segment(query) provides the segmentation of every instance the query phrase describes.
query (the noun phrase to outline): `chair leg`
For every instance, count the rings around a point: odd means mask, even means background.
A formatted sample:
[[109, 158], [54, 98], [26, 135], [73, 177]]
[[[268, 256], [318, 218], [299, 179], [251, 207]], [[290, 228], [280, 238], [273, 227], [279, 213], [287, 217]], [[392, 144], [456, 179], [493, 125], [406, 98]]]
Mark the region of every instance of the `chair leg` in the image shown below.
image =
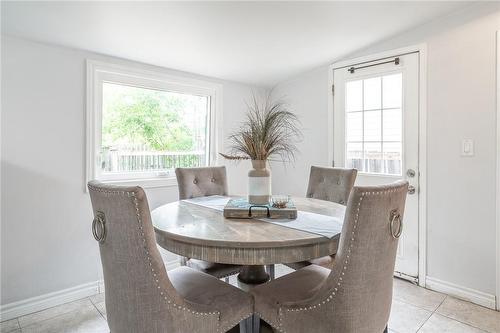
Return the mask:
[[252, 333], [253, 331], [252, 332], [253, 326], [252, 328], [253, 321], [252, 323], [253, 317], [254, 316], [251, 316], [241, 321], [239, 325], [240, 331], [240, 333]]
[[275, 278], [275, 265], [273, 264], [269, 265], [266, 265], [266, 269], [270, 276], [270, 280], [274, 280]]
[[384, 333], [388, 333], [388, 327], [387, 324], [383, 332]]
[[230, 282], [230, 280], [229, 276], [226, 276], [224, 279], [225, 282], [228, 283]]
[[181, 266], [186, 266], [188, 258], [187, 258], [183, 256], [180, 258], [180, 262]]
[[251, 317], [253, 317], [253, 333], [260, 333], [260, 317], [256, 314], [255, 314]]

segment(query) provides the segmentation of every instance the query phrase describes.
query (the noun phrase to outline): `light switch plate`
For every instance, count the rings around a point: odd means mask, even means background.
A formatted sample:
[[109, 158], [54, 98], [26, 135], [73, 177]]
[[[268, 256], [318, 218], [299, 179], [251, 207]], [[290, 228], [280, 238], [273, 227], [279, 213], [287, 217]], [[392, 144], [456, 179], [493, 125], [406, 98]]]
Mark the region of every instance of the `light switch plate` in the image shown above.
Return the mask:
[[462, 142], [462, 151], [461, 155], [467, 157], [474, 156], [474, 141], [471, 139], [463, 139]]

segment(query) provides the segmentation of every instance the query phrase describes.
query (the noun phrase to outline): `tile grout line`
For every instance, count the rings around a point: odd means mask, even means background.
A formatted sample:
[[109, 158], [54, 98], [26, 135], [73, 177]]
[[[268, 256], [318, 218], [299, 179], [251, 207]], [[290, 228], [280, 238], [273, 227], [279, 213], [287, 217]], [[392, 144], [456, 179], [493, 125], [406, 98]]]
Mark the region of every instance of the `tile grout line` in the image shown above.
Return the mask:
[[[447, 295], [443, 295], [445, 296], [443, 299], [435, 309], [433, 310], [432, 311], [418, 305], [413, 304], [405, 300], [399, 299], [401, 298], [395, 297], [393, 295], [393, 301], [395, 300], [402, 303], [406, 305], [409, 305], [425, 311], [430, 312], [430, 314], [428, 318], [421, 324], [415, 332], [416, 333], [420, 330], [423, 325], [425, 324], [444, 301], [446, 299]], [[397, 333], [399, 332], [391, 328], [392, 332], [393, 331]]]
[[54, 316], [49, 318], [45, 318], [45, 319], [35, 321], [24, 326], [21, 326], [20, 321], [19, 324], [21, 331], [23, 331], [23, 329], [28, 328], [32, 326], [34, 326], [40, 323], [55, 319], [56, 318], [60, 317], [64, 315], [72, 312], [71, 310], [70, 312], [58, 314]]
[[416, 333], [418, 333], [421, 329], [429, 320], [436, 312], [439, 308], [444, 302], [447, 299], [448, 295], [445, 295], [445, 296], [441, 302], [439, 304], [431, 313], [431, 314], [421, 326], [417, 329]]
[[449, 296], [445, 294], [445, 297], [443, 299], [433, 312], [434, 313], [438, 310]]
[[97, 306], [92, 300], [89, 296], [88, 298], [89, 300], [95, 309], [99, 314], [106, 322], [107, 324], [107, 319], [104, 315], [97, 307]]
[[[483, 332], [488, 333], [490, 332], [484, 330], [483, 329], [472, 325], [468, 323], [463, 322], [454, 318], [448, 317], [447, 315], [439, 313], [437, 311], [445, 301], [447, 299], [451, 296], [445, 294], [445, 298], [443, 300], [435, 310], [433, 311], [431, 316], [435, 314], [439, 315], [446, 318], [460, 323], [475, 329], [477, 329]], [[422, 327], [424, 325], [422, 325], [416, 333], [418, 333]], [[429, 316], [429, 318], [426, 322], [431, 318]]]
[[[448, 296], [449, 295], [443, 294], [441, 294], [445, 296], [444, 297], [442, 301], [431, 311], [428, 309], [418, 305], [414, 304], [411, 303], [405, 300], [403, 300], [397, 297], [394, 297], [394, 300], [396, 300], [407, 305], [410, 305], [420, 309], [423, 310], [430, 312], [430, 314], [426, 319], [418, 328], [414, 333], [418, 333], [421, 329], [429, 320], [434, 314], [437, 310], [444, 302]], [[421, 288], [423, 288], [419, 286], [417, 284], [416, 287]], [[422, 289], [428, 290], [426, 287]]]
[[[73, 310], [66, 312], [56, 314], [56, 315], [32, 322], [26, 325], [21, 325], [20, 318], [24, 317], [25, 316], [21, 316], [16, 318], [18, 322], [19, 328], [21, 332], [25, 329], [40, 323], [55, 319], [62, 316], [69, 314], [73, 312], [78, 311], [77, 309], [73, 309]], [[90, 298], [90, 297], [86, 296], [88, 297], [80, 298], [80, 299], [62, 304], [63, 305], [71, 304], [85, 300], [88, 300], [94, 309], [102, 316], [100, 312], [96, 307]], [[60, 306], [56, 306], [43, 310], [38, 311], [31, 313], [33, 314], [41, 312], [55, 308]], [[106, 318], [104, 318], [106, 322], [107, 322]], [[31, 315], [32, 314], [28, 314], [27, 316]]]
[[404, 300], [397, 298], [393, 298], [393, 302], [395, 300], [402, 303], [416, 307], [422, 310], [428, 311], [429, 312], [434, 313], [437, 309], [442, 303], [445, 300], [441, 301], [441, 302], [436, 309], [432, 310], [430, 310], [421, 306], [417, 305], [416, 305], [405, 300]]
[[493, 333], [495, 332], [490, 332], [478, 327], [477, 327], [465, 322], [463, 322], [454, 318], [449, 317], [443, 314], [437, 313], [436, 314], [438, 315], [446, 318], [451, 320], [462, 324], [480, 331], [486, 333]]
[[416, 333], [418, 333], [421, 329], [429, 320], [434, 314], [434, 310], [433, 312], [430, 312], [430, 314], [427, 318], [418, 328], [415, 332]]
[[21, 326], [19, 321], [19, 317], [14, 318], [11, 320], [15, 320], [16, 324], [17, 322], [17, 328], [11, 331], [8, 332], [12, 332], [14, 333], [18, 332], [22, 332]]
[[495, 333], [493, 332], [487, 331], [479, 327], [472, 325], [469, 323], [464, 322], [455, 318], [450, 317], [444, 314], [436, 313], [437, 314], [442, 316], [446, 318], [460, 323], [473, 328], [482, 331], [480, 332], [491, 333]]
[[[78, 311], [79, 310], [72, 310], [72, 311], [64, 313], [59, 314], [55, 316], [41, 320], [34, 322], [25, 326], [21, 326], [21, 325], [18, 319], [21, 317], [15, 318], [18, 320], [20, 333], [21, 333], [25, 330], [23, 329], [29, 328], [38, 324], [41, 323], [48, 321], [53, 320], [59, 317]], [[109, 327], [107, 323], [107, 320], [103, 315], [97, 308], [90, 298], [91, 297], [86, 297], [80, 299], [74, 302], [76, 302], [84, 299], [88, 299], [92, 305], [94, 309], [99, 315], [99, 316], [103, 318], [109, 330]], [[12, 333], [16, 332], [18, 331], [12, 331], [14, 332]], [[68, 302], [71, 303], [73, 302]]]
[[[443, 303], [449, 295], [442, 293], [417, 285], [410, 282], [411, 284], [419, 289], [423, 289], [423, 290], [442, 295], [444, 296], [444, 298], [434, 310], [430, 310], [421, 306], [414, 304], [410, 302], [394, 296], [394, 291], [393, 294], [393, 300], [396, 300], [404, 303], [410, 305], [417, 307], [417, 308], [425, 310], [434, 313]], [[396, 277], [394, 278], [408, 282], [403, 279]]]
[[[485, 330], [481, 328], [470, 324], [462, 321], [455, 318], [450, 317], [447, 315], [436, 312], [441, 306], [444, 302], [447, 299], [452, 296], [446, 295], [446, 297], [445, 298], [434, 312], [435, 313], [451, 320], [453, 320], [468, 326], [479, 330], [486, 333], [492, 333], [490, 332]], [[473, 304], [475, 303], [467, 302]]]

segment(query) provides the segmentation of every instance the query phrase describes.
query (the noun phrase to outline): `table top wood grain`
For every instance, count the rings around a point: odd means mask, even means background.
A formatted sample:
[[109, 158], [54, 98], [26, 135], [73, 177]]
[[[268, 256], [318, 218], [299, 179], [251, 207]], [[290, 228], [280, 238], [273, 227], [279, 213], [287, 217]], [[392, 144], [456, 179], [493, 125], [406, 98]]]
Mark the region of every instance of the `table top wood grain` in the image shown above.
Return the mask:
[[[285, 263], [306, 260], [335, 253], [338, 245], [339, 235], [329, 238], [319, 235], [253, 219], [229, 219], [224, 217], [221, 211], [183, 201], [177, 201], [156, 208], [151, 214], [158, 244], [167, 250], [183, 256], [214, 262], [231, 264], [254, 265]], [[345, 206], [327, 201], [308, 198], [292, 198], [298, 210], [337, 217], [342, 221], [345, 211]]]

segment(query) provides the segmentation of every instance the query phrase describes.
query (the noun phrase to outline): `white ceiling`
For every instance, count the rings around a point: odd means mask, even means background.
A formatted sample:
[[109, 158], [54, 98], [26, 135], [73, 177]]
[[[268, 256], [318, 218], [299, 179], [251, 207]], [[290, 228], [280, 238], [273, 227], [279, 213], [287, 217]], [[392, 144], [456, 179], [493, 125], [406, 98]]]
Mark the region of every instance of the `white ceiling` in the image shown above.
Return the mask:
[[466, 2], [375, 2], [366, 2], [25, 2], [2, 2], [2, 33], [77, 48], [199, 74], [257, 85], [269, 86], [300, 72], [328, 63], [342, 56], [447, 14], [470, 4]]

